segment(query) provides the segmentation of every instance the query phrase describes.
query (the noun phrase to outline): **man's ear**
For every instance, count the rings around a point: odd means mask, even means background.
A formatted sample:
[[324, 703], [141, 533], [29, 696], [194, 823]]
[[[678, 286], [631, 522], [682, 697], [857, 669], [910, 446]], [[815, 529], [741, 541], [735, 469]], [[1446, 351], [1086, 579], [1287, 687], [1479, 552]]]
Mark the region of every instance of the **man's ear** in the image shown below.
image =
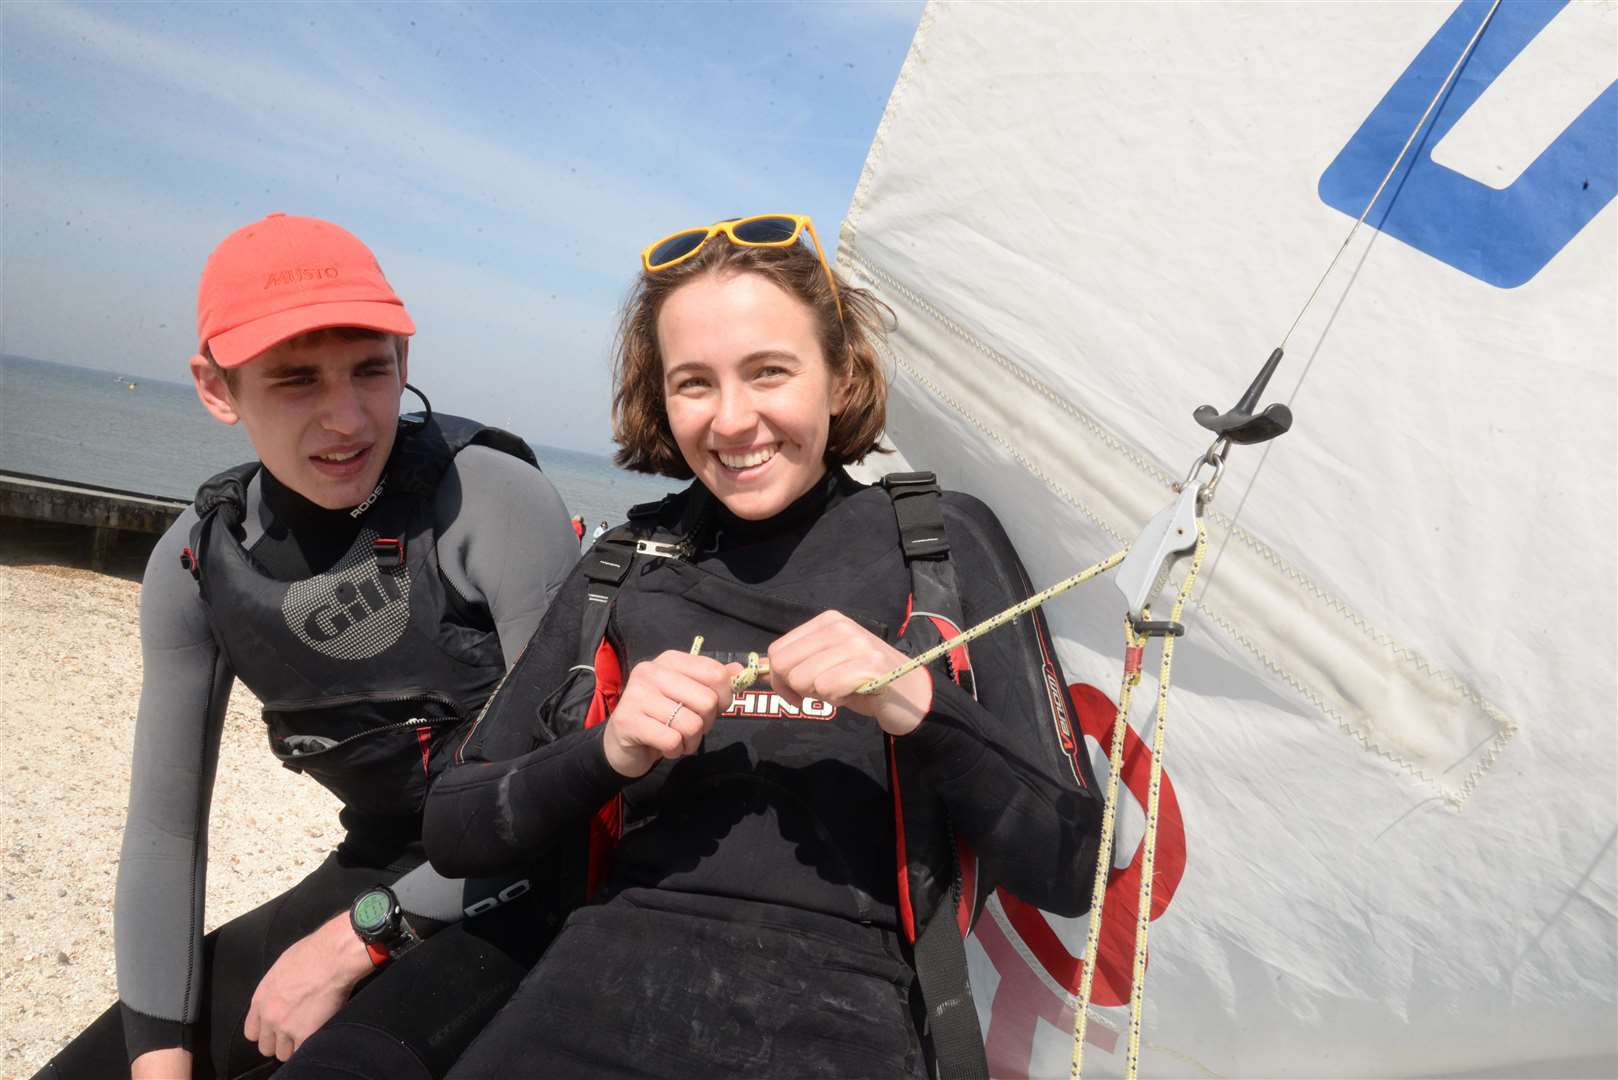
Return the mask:
[[219, 370], [204, 357], [198, 353], [190, 359], [189, 365], [198, 398], [210, 414], [223, 423], [233, 425], [237, 423], [240, 418], [228, 386]]
[[409, 338], [402, 335], [395, 335], [397, 364], [402, 393], [404, 384], [408, 381], [408, 362]]

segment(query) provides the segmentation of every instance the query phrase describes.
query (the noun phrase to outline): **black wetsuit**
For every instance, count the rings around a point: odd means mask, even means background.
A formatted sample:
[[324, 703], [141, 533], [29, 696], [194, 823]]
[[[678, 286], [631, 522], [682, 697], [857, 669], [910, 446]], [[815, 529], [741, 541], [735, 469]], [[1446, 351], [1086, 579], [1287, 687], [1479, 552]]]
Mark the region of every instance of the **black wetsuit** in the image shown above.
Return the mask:
[[[492, 873], [571, 837], [604, 805], [621, 815], [621, 833], [603, 889], [570, 920], [539, 966], [452, 1072], [452, 1077], [557, 1076], [923, 1076], [926, 1064], [911, 1013], [913, 973], [898, 911], [895, 823], [882, 734], [871, 719], [810, 702], [795, 717], [763, 686], [745, 694], [716, 723], [699, 752], [628, 782], [606, 763], [599, 726], [583, 729], [577, 708], [566, 705], [589, 589], [577, 571], [462, 751], [467, 763], [449, 769], [429, 795], [425, 837], [434, 866], [446, 873]], [[606, 637], [624, 668], [705, 634], [705, 653], [755, 651], [820, 611], [836, 608], [892, 641], [905, 619], [910, 585], [889, 497], [834, 470], [818, 486], [768, 522], [738, 521], [717, 504], [690, 561], [650, 560], [630, 572], [614, 603]], [[1075, 915], [1087, 906], [1098, 832], [1099, 804], [1086, 759], [1063, 750], [1066, 715], [1054, 715], [1046, 673], [1062, 684], [1042, 621], [1035, 613], [970, 646], [978, 700], [935, 670], [933, 711], [902, 741], [980, 859], [980, 875], [1047, 909]], [[1011, 544], [986, 506], [947, 492], [942, 503], [965, 615], [974, 622], [1029, 594], [1029, 585]]]
[[[464, 882], [444, 878], [424, 864], [418, 809], [388, 814], [342, 812], [347, 838], [313, 873], [286, 892], [203, 937], [201, 930], [209, 798], [233, 669], [196, 583], [182, 566], [181, 551], [192, 543], [199, 517], [189, 509], [159, 542], [147, 567], [142, 594], [141, 626], [145, 668], [116, 917], [121, 1000], [54, 1058], [41, 1075], [95, 1080], [127, 1074], [129, 1060], [149, 1050], [179, 1045], [193, 1050], [195, 1078], [264, 1076], [276, 1068], [241, 1031], [252, 995], [264, 973], [286, 948], [349, 906], [356, 894], [379, 882], [393, 884], [413, 922], [442, 930], [369, 978], [332, 1022], [308, 1040], [283, 1075], [407, 1078], [441, 1075], [532, 964], [545, 940], [533, 928], [546, 917], [529, 897], [463, 922], [464, 907], [512, 881]], [[446, 625], [465, 626], [465, 640], [493, 645], [494, 677], [517, 657], [578, 555], [563, 503], [540, 471], [508, 454], [475, 444], [456, 453], [429, 496], [433, 563], [442, 582], [417, 583], [416, 591], [452, 596]], [[311, 504], [261, 469], [246, 486], [241, 545], [268, 580], [293, 583], [332, 571], [352, 549], [370, 518]], [[298, 652], [288, 648], [276, 653], [295, 666]]]

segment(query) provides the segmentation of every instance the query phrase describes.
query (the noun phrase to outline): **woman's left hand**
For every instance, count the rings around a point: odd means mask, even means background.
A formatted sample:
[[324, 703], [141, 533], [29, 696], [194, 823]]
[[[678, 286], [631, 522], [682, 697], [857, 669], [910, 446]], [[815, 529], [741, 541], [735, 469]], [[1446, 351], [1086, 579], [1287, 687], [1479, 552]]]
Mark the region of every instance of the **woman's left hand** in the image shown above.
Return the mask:
[[932, 700], [931, 676], [925, 668], [914, 670], [872, 695], [857, 695], [855, 688], [905, 663], [909, 658], [840, 612], [827, 611], [787, 633], [768, 649], [771, 688], [795, 706], [801, 706], [803, 697], [812, 697], [874, 718], [885, 733], [900, 737], [916, 730], [930, 709]]

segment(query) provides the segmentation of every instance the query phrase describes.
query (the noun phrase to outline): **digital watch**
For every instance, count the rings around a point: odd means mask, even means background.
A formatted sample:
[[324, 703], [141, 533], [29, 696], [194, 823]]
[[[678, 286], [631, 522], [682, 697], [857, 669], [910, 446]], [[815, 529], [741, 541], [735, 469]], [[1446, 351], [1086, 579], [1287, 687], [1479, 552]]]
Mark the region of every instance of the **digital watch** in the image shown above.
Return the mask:
[[405, 953], [421, 940], [405, 918], [396, 896], [388, 886], [377, 885], [361, 893], [350, 907], [350, 920], [353, 930], [365, 946], [373, 964], [378, 966]]

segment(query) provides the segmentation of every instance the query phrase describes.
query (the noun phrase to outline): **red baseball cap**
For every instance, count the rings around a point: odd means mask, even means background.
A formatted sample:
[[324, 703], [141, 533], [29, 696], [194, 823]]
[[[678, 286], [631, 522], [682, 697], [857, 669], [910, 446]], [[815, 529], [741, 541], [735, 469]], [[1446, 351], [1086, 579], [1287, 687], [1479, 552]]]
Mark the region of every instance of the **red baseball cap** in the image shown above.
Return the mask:
[[312, 330], [334, 327], [355, 327], [402, 335], [414, 334], [415, 325], [385, 278], [372, 252], [350, 232], [324, 220], [274, 213], [229, 235], [210, 254], [201, 277], [198, 296], [198, 339], [222, 369], [236, 367], [287, 339]]

